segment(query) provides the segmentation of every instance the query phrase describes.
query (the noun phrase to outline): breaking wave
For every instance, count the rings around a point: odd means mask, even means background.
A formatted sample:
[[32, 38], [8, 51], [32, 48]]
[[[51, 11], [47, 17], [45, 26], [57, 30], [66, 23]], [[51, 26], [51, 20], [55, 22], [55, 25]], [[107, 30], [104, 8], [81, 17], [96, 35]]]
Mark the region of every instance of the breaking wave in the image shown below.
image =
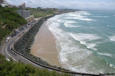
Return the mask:
[[80, 12], [74, 12], [66, 14], [64, 19], [72, 19], [85, 21], [92, 21], [94, 20], [86, 17], [88, 15], [92, 15], [87, 12], [82, 11]]
[[105, 56], [112, 57], [112, 54], [108, 53], [104, 53], [98, 52], [98, 54]]
[[77, 22], [73, 21], [66, 21], [64, 24], [65, 27], [77, 27], [75, 28], [79, 27], [81, 27], [74, 24]]
[[[56, 17], [50, 18], [47, 22], [47, 23], [49, 30], [53, 33], [56, 38], [57, 50], [60, 46], [59, 57], [59, 59], [63, 66], [64, 67], [71, 70], [79, 72], [98, 73], [102, 73], [104, 72], [114, 70], [110, 68], [110, 64], [107, 64], [106, 60], [94, 54], [95, 53], [91, 50], [93, 50], [97, 51], [98, 49], [96, 47], [98, 44], [97, 40], [101, 39], [101, 37], [95, 34], [85, 33], [74, 33], [69, 31], [65, 31], [62, 27], [62, 26], [69, 27], [77, 27], [77, 28], [81, 26], [78, 26], [76, 21], [74, 19], [86, 21], [93, 21], [93, 19], [87, 18], [87, 15], [91, 15], [90, 13], [83, 11], [80, 12], [73, 12], [65, 14], [54, 16]], [[106, 56], [113, 56], [110, 54], [106, 53], [102, 53], [98, 52], [97, 54], [99, 55]], [[96, 42], [91, 42], [94, 41]], [[73, 22], [72, 20], [73, 18]], [[75, 23], [76, 25], [74, 25]]]
[[109, 39], [112, 41], [115, 41], [115, 36], [111, 36]]
[[80, 41], [80, 43], [84, 45], [88, 48], [95, 50], [98, 50], [95, 48], [96, 44], [97, 43], [88, 43], [88, 41], [96, 40], [100, 39], [100, 37], [94, 34], [86, 34], [82, 33], [72, 34], [73, 33], [70, 34], [72, 37], [73, 38], [76, 40]]

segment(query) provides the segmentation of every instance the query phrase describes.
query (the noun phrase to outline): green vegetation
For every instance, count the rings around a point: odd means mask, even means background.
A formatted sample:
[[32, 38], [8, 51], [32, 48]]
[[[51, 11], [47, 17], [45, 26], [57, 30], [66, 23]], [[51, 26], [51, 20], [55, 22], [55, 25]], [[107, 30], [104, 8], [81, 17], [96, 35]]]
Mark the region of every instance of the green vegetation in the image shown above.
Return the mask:
[[[37, 68], [29, 64], [24, 64], [20, 62], [15, 62], [11, 59], [10, 61], [7, 61], [5, 57], [1, 55], [0, 56], [0, 76], [68, 76], [70, 75], [54, 72], [56, 71], [50, 71], [45, 69]], [[9, 34], [15, 29], [27, 23], [25, 19], [16, 13], [17, 8], [11, 8], [5, 7], [5, 8], [0, 6], [0, 42]], [[38, 15], [39, 17], [48, 16], [46, 15], [51, 15], [51, 12], [53, 15], [53, 12], [49, 10], [49, 12], [47, 9], [47, 14], [45, 10], [43, 14], [43, 11], [39, 13], [41, 13], [44, 15]], [[32, 56], [29, 55], [30, 59], [34, 58], [32, 59], [39, 59]], [[43, 62], [40, 58], [38, 61], [47, 65], [47, 63]], [[40, 22], [38, 23], [41, 24], [44, 22], [42, 21]], [[24, 53], [24, 55], [27, 55], [29, 54], [26, 54], [28, 52]], [[33, 30], [32, 31], [34, 34]], [[27, 57], [29, 56], [25, 56]]]
[[26, 24], [26, 20], [22, 17], [16, 13], [16, 8], [10, 8], [6, 7], [4, 8], [0, 6], [0, 43], [1, 41], [5, 36], [9, 34], [15, 29], [21, 25]]
[[59, 11], [56, 9], [51, 8], [53, 9], [50, 8], [44, 8], [46, 9], [40, 8], [29, 8], [36, 19], [38, 17], [43, 17], [55, 14]]
[[14, 62], [11, 60], [12, 61], [7, 61], [4, 56], [0, 55], [0, 76], [70, 76], [65, 74], [60, 74], [54, 71], [50, 71], [43, 69], [39, 69], [32, 66], [28, 64], [24, 64], [19, 62], [20, 63]]
[[45, 17], [51, 15], [63, 13], [72, 12], [77, 10], [69, 9], [63, 9], [49, 8], [42, 8], [38, 7], [40, 8], [26, 8], [30, 10], [31, 10], [31, 11], [35, 18], [41, 17]]
[[[1, 55], [0, 56], [0, 76], [68, 76], [70, 75], [54, 72], [56, 71], [50, 71], [45, 69], [37, 68], [29, 64], [24, 64], [20, 62], [15, 62], [11, 60], [9, 61], [7, 61], [5, 57]], [[15, 8], [1, 7], [0, 5], [0, 42], [9, 34], [15, 29], [27, 23], [25, 19], [16, 13], [16, 10], [19, 8]], [[35, 33], [38, 31], [39, 27], [41, 27], [36, 25], [41, 25], [44, 22], [45, 18], [43, 18], [39, 23], [35, 25], [35, 27], [31, 28], [33, 29], [29, 31], [30, 33], [27, 33], [24, 38], [25, 41], [26, 39], [26, 35], [27, 37], [29, 36], [30, 41], [25, 43], [29, 43], [28, 44], [29, 45], [21, 44], [24, 45], [25, 48], [22, 50], [21, 49], [21, 53], [23, 51], [23, 55], [29, 59], [33, 60], [31, 61], [36, 61], [41, 62], [38, 64], [48, 65], [50, 64], [48, 64], [40, 59], [40, 58], [35, 57], [32, 55], [27, 53], [30, 51], [28, 51], [30, 46], [29, 44], [31, 44], [32, 41], [30, 40], [32, 40], [34, 36], [32, 36], [29, 34], [32, 33], [35, 35]], [[56, 9], [40, 9], [42, 8], [33, 9], [29, 8], [29, 10], [31, 10], [35, 17], [43, 17], [55, 14], [56, 13]], [[34, 29], [36, 26], [38, 27], [37, 29]], [[19, 49], [20, 49], [19, 45], [17, 48], [19, 47]], [[18, 53], [20, 52], [18, 49]], [[37, 30], [35, 31], [33, 30]]]

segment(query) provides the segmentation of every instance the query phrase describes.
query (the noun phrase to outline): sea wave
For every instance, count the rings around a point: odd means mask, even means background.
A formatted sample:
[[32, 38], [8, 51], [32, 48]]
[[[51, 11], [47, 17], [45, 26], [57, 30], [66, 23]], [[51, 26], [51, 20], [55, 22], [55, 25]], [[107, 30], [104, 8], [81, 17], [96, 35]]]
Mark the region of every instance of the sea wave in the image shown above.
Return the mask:
[[111, 64], [109, 64], [110, 67], [115, 68], [115, 65]]
[[[95, 55], [91, 49], [96, 50], [98, 50], [95, 48], [97, 44], [97, 42], [89, 42], [91, 41], [95, 41], [99, 39], [101, 39], [101, 37], [95, 34], [83, 33], [76, 33], [64, 31], [61, 27], [62, 25], [63, 27], [62, 23], [65, 23], [64, 26], [67, 27], [69, 26], [66, 24], [70, 24], [74, 23], [74, 20], [69, 22], [69, 21], [66, 20], [68, 15], [70, 17], [71, 14], [71, 18], [72, 20], [72, 16], [76, 16], [77, 18], [76, 14], [77, 16], [76, 12], [75, 14], [73, 13], [69, 13], [69, 15], [67, 14], [60, 15], [60, 16], [58, 15], [54, 17], [49, 19], [47, 22], [48, 27], [51, 32], [52, 32], [56, 39], [56, 42], [59, 42], [55, 44], [58, 46], [60, 46], [59, 59], [61, 63], [62, 63], [65, 68], [73, 70], [73, 71], [91, 73], [98, 73], [102, 72], [102, 73], [106, 71], [107, 68], [108, 70], [108, 65], [106, 65], [106, 61], [103, 59], [97, 56], [95, 56]], [[108, 54], [102, 54], [104, 55], [111, 56]], [[85, 47], [81, 45], [85, 45], [87, 47]], [[80, 41], [80, 43], [76, 42], [79, 41]], [[85, 15], [88, 14], [87, 12]]]
[[115, 35], [108, 38], [112, 41], [115, 41]]
[[103, 18], [108, 18], [110, 16], [93, 16], [91, 17]]
[[64, 26], [67, 27], [77, 27], [75, 28], [79, 27], [81, 27], [74, 24], [78, 22], [67, 20], [68, 21], [64, 22]]
[[[90, 58], [89, 58], [92, 54], [92, 52], [84, 48], [85, 49], [81, 48], [78, 44], [76, 47], [76, 44], [72, 41], [70, 36], [69, 33], [66, 32], [60, 28], [60, 24], [58, 23], [56, 23], [56, 19], [55, 18], [49, 19], [48, 22], [49, 23], [51, 24], [48, 24], [49, 29], [50, 29], [56, 38], [57, 39], [57, 43], [58, 41], [61, 48], [61, 50], [59, 54], [60, 62], [65, 65], [66, 68], [73, 69], [71, 68], [75, 69], [75, 71], [82, 72], [80, 71], [85, 72], [87, 72], [87, 68], [88, 68], [87, 66], [86, 69], [84, 67], [80, 67], [80, 66], [84, 66], [87, 65], [83, 63], [86, 63], [88, 61], [90, 62]], [[72, 64], [73, 65], [74, 65], [78, 66], [75, 68], [73, 68]], [[90, 63], [87, 63], [87, 64], [89, 67]], [[78, 68], [80, 69], [78, 71], [77, 67]]]
[[100, 39], [100, 37], [94, 34], [91, 34], [79, 33], [76, 34], [70, 33], [71, 37], [78, 41], [80, 41], [80, 43], [84, 45], [88, 48], [90, 49], [97, 50], [95, 47], [96, 47], [96, 43], [92, 42], [94, 43], [88, 43], [88, 41], [96, 40]]
[[83, 33], [79, 33], [75, 34], [71, 33], [70, 34], [74, 39], [84, 41], [88, 41], [100, 39], [100, 37], [94, 34], [89, 34]]
[[108, 53], [104, 53], [98, 52], [99, 55], [105, 56], [112, 57], [112, 54]]
[[86, 21], [92, 21], [94, 20], [89, 18], [86, 16], [90, 15], [90, 13], [81, 11], [82, 12], [77, 12], [66, 14], [64, 19], [74, 19]]

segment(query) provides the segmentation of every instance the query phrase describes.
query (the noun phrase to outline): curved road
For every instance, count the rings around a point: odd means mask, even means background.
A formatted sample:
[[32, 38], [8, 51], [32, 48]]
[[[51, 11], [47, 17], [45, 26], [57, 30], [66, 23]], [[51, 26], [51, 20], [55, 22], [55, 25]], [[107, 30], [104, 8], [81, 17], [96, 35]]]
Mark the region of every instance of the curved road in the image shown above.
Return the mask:
[[[24, 28], [20, 30], [18, 29], [19, 30], [18, 33], [15, 33], [17, 34], [12, 37], [10, 35], [10, 38], [5, 40], [7, 41], [3, 44], [1, 52], [6, 58], [9, 62], [10, 59], [14, 59], [13, 60], [18, 62], [18, 61], [22, 62], [26, 64], [31, 64], [37, 67], [42, 68], [43, 68], [43, 67], [33, 62], [18, 54], [13, 51], [12, 50], [13, 47], [15, 42], [19, 39], [28, 31], [30, 31], [28, 30], [32, 28], [33, 25], [34, 27], [34, 23], [35, 25], [38, 21], [39, 20], [31, 22], [26, 25], [25, 25], [22, 27], [20, 28]], [[100, 74], [101, 75], [95, 74], [94, 75], [92, 74], [79, 73], [78, 73], [75, 74], [78, 75], [79, 74], [80, 76], [84, 75], [85, 76], [104, 76], [106, 75], [102, 75]], [[50, 69], [48, 70], [52, 70], [54, 69]], [[59, 72], [61, 72], [60, 70]]]
[[[9, 62], [10, 59], [14, 59], [13, 60], [18, 62], [18, 61], [22, 62], [26, 64], [30, 64], [34, 65], [38, 67], [38, 65], [37, 65], [34, 63], [25, 58], [24, 57], [17, 54], [13, 51], [12, 50], [14, 43], [20, 38], [25, 34], [23, 33], [27, 33], [25, 32], [29, 31], [29, 28], [30, 30], [33, 25], [34, 27], [34, 23], [35, 24], [39, 21], [35, 21], [31, 22], [26, 25], [25, 25], [22, 27], [20, 28], [24, 28], [20, 30], [18, 29], [19, 30], [17, 34], [14, 36], [13, 37], [9, 36], [9, 39], [6, 39], [6, 42], [3, 44], [1, 52], [6, 58]], [[39, 66], [39, 67], [40, 67], [41, 66]]]

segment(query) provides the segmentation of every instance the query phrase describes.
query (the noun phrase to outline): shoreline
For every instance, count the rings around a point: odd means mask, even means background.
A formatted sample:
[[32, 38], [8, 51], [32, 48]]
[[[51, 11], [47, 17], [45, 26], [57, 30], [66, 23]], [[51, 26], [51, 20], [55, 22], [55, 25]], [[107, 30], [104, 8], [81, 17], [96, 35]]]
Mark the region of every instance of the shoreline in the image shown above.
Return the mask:
[[59, 56], [58, 58], [59, 54], [58, 51], [56, 47], [56, 39], [49, 29], [48, 30], [48, 26], [47, 21], [45, 21], [40, 28], [40, 29], [36, 35], [34, 39], [33, 43], [31, 47], [30, 53], [35, 56], [39, 57], [45, 61], [52, 65], [61, 66], [60, 62], [59, 61]]
[[[29, 59], [32, 59], [30, 58], [26, 58], [29, 60], [34, 62], [35, 63], [37, 62]], [[39, 63], [37, 64], [45, 67], [48, 67], [43, 65], [42, 65]], [[24, 55], [22, 52], [23, 55], [21, 55], [25, 57], [25, 58], [29, 56], [24, 56], [27, 54]], [[29, 48], [25, 48], [28, 50], [29, 50]], [[58, 71], [64, 71], [62, 70], [64, 69], [60, 70]], [[49, 67], [47, 68], [51, 68], [51, 69], [53, 68]], [[21, 53], [19, 52], [18, 52], [19, 54]], [[38, 59], [40, 59], [39, 57]], [[54, 67], [53, 69], [55, 69]], [[43, 23], [44, 23], [44, 22], [43, 21]], [[41, 24], [41, 26], [42, 26], [42, 25]], [[34, 41], [34, 40], [33, 39], [33, 41]], [[29, 44], [28, 43], [28, 45], [29, 45]], [[30, 45], [30, 47], [31, 47], [31, 46]], [[26, 51], [26, 50], [25, 49], [25, 51]], [[32, 56], [31, 55], [31, 57], [32, 57]], [[33, 56], [33, 58], [34, 58], [34, 57]], [[37, 58], [36, 59], [37, 61]], [[59, 67], [59, 69], [60, 69], [60, 68]], [[65, 72], [66, 72], [66, 71], [65, 70]], [[71, 71], [71, 73], [72, 73], [72, 72]]]
[[[39, 21], [38, 22], [37, 24], [36, 24], [27, 32], [17, 41], [15, 42], [14, 47], [12, 50], [12, 51], [21, 56], [25, 58], [33, 63], [35, 63], [35, 64], [39, 66], [37, 67], [41, 67], [46, 69], [55, 71], [63, 73], [66, 73], [74, 75], [99, 75], [97, 74], [84, 73], [76, 72], [63, 68], [64, 67], [60, 67], [48, 64], [47, 62], [38, 57], [34, 56], [30, 54], [30, 48], [34, 40], [36, 34], [39, 30], [39, 29], [45, 21], [51, 17], [55, 16], [53, 15], [54, 16], [50, 16], [43, 18]], [[36, 28], [37, 27], [39, 28]]]

